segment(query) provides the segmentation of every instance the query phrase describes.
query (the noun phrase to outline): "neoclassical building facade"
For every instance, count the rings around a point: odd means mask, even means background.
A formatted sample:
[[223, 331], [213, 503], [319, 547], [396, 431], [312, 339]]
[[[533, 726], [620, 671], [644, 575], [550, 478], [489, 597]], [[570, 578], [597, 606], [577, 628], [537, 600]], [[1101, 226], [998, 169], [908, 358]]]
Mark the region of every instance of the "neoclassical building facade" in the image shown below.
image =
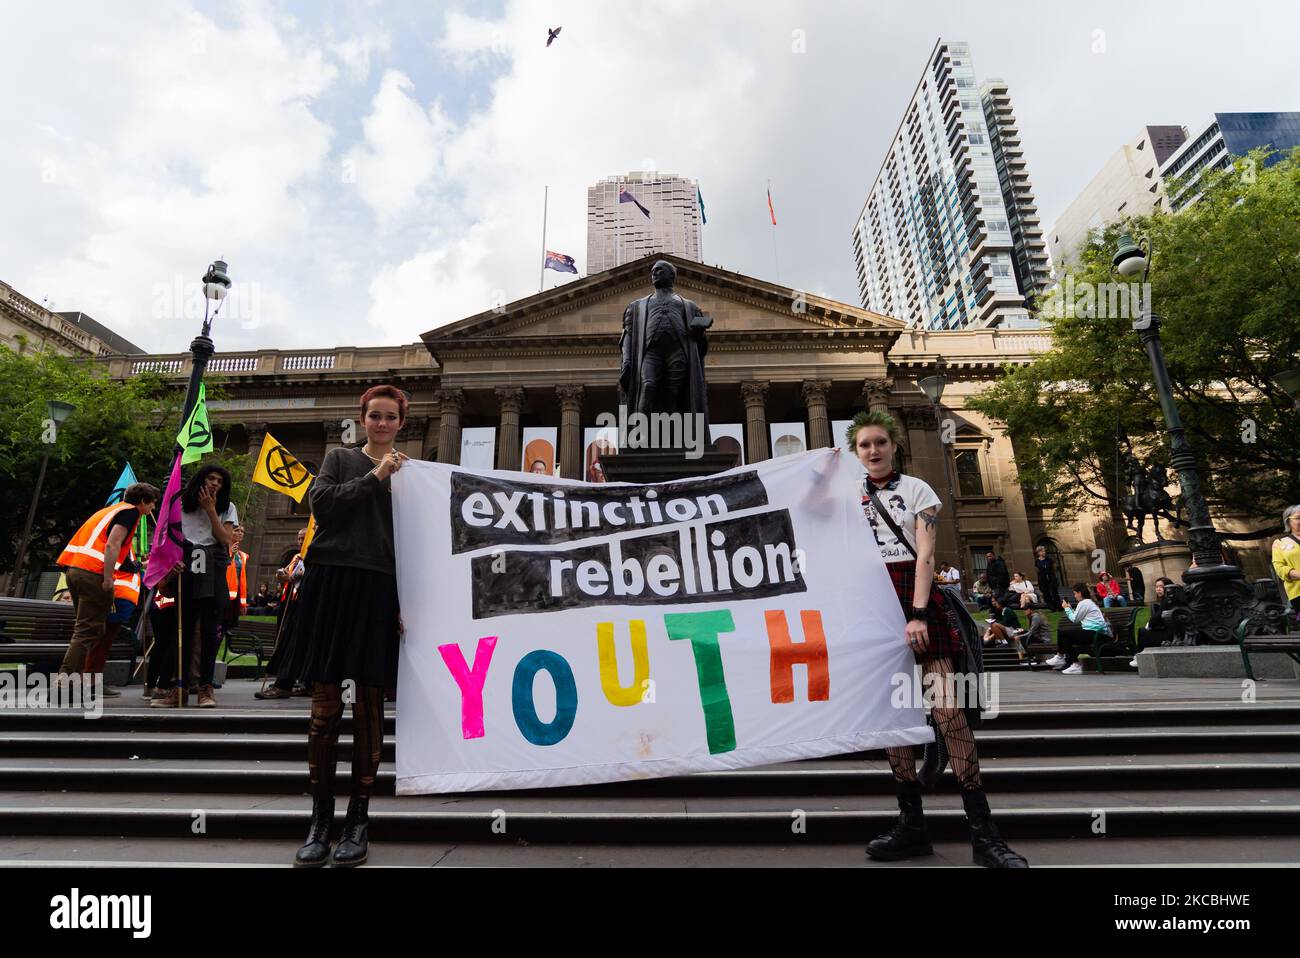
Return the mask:
[[[979, 570], [989, 549], [1005, 556], [1009, 567], [1032, 576], [1034, 545], [1048, 544], [1070, 580], [1086, 575], [1108, 523], [1088, 516], [1059, 525], [1025, 498], [1015, 476], [1012, 445], [1005, 433], [965, 405], [1008, 364], [1025, 364], [1051, 344], [1044, 330], [921, 331], [886, 316], [751, 277], [669, 256], [677, 270], [677, 290], [713, 318], [706, 364], [711, 422], [738, 425], [746, 462], [770, 458], [772, 423], [802, 424], [809, 449], [843, 444], [831, 425], [867, 408], [892, 412], [904, 430], [903, 466], [955, 502], [956, 510], [940, 520], [938, 559], [959, 562], [969, 575]], [[389, 381], [407, 392], [412, 402], [397, 447], [412, 457], [456, 464], [468, 429], [493, 438], [495, 468], [521, 470], [523, 438], [529, 428], [553, 428], [560, 475], [583, 479], [585, 438], [602, 413], [617, 414], [618, 343], [626, 304], [650, 291], [650, 256], [426, 332], [410, 346], [220, 353], [220, 328], [208, 375], [225, 383], [226, 400], [210, 403], [218, 444], [255, 452], [267, 431], [312, 468], [347, 436], [349, 422], [359, 422], [358, 397], [370, 385]], [[307, 507], [270, 493], [260, 515], [245, 517], [251, 583], [269, 581], [291, 552], [296, 531], [307, 522]], [[151, 369], [184, 381], [191, 370], [188, 353], [106, 359], [110, 376], [124, 378]], [[936, 409], [916, 384], [936, 372], [941, 358], [948, 385]]]

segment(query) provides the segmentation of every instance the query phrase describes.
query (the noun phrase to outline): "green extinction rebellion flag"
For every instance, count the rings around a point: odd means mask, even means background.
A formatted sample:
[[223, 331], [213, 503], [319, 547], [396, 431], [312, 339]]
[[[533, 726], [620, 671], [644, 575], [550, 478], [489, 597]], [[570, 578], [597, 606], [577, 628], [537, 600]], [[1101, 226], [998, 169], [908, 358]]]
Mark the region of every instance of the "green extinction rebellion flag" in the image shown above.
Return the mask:
[[205, 400], [205, 385], [200, 383], [197, 400], [190, 415], [176, 437], [176, 441], [182, 450], [182, 464], [189, 464], [200, 460], [203, 453], [212, 451], [214, 447]]

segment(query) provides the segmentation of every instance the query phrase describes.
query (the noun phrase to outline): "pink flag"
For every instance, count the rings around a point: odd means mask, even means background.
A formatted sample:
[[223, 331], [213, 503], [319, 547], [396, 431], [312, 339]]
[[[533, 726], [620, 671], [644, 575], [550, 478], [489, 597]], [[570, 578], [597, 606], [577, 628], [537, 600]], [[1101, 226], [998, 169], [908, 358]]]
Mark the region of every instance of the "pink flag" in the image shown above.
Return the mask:
[[181, 481], [181, 455], [177, 453], [169, 480], [158, 512], [156, 529], [144, 577], [145, 588], [153, 588], [165, 577], [175, 564], [183, 559], [183, 534], [181, 530], [181, 497], [183, 489]]

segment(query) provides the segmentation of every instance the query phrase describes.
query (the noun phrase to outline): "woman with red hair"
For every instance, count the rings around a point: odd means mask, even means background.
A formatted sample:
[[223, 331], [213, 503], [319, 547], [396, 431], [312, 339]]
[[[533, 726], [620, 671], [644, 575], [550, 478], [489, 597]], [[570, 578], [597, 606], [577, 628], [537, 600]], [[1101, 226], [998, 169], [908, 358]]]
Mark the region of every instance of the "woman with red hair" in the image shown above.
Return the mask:
[[368, 856], [368, 804], [382, 756], [385, 690], [395, 688], [400, 625], [396, 580], [390, 476], [409, 458], [392, 447], [407, 415], [408, 397], [391, 384], [372, 387], [361, 396], [360, 410], [367, 441], [363, 446], [329, 450], [309, 493], [316, 529], [299, 592], [293, 674], [312, 689], [312, 711], [308, 742], [308, 763], [313, 806], [309, 836], [295, 856], [295, 866], [320, 867], [330, 858], [330, 833], [335, 807], [334, 785], [343, 683], [354, 683], [351, 795], [343, 832], [331, 859], [336, 866], [362, 865]]

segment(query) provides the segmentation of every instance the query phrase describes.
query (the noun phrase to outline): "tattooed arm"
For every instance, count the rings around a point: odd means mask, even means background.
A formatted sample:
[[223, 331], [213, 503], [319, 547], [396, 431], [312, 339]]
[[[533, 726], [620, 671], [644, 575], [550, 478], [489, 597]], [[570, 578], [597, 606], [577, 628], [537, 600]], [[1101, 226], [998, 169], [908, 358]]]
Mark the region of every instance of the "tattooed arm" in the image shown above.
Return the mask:
[[913, 605], [918, 608], [928, 605], [931, 586], [934, 580], [934, 556], [938, 507], [933, 506], [916, 514], [915, 535], [917, 558]]

